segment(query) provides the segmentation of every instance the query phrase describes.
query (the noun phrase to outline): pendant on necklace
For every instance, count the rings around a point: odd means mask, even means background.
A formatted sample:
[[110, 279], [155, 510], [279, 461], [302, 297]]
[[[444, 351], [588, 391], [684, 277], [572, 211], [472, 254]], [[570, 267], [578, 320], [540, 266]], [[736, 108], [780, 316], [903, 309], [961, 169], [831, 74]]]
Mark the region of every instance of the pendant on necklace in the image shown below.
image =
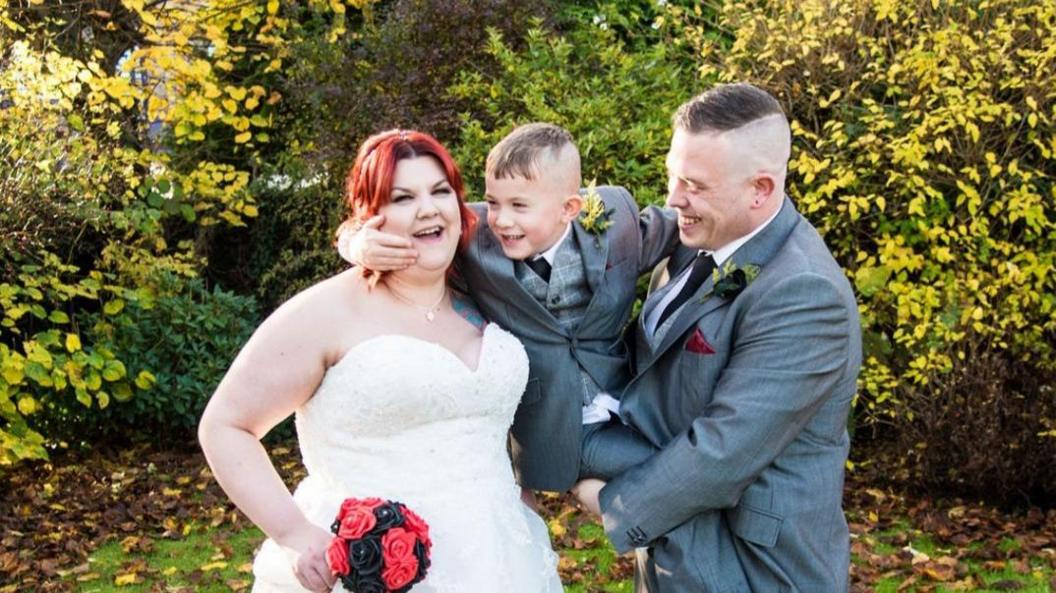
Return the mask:
[[427, 311], [425, 316], [428, 323], [429, 322], [433, 322], [435, 318], [435, 314], [434, 311], [430, 310], [431, 311]]

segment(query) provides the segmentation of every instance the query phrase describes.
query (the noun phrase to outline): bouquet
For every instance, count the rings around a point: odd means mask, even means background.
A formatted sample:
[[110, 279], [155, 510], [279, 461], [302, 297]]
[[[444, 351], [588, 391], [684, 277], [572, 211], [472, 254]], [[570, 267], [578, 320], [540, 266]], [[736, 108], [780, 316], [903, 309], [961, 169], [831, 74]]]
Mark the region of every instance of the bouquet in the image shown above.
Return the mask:
[[335, 535], [327, 551], [327, 559], [333, 574], [339, 577], [344, 587], [354, 593], [405, 593], [424, 578], [430, 563], [430, 542], [428, 524], [402, 503], [374, 498], [361, 499], [347, 498], [342, 504], [331, 529]]

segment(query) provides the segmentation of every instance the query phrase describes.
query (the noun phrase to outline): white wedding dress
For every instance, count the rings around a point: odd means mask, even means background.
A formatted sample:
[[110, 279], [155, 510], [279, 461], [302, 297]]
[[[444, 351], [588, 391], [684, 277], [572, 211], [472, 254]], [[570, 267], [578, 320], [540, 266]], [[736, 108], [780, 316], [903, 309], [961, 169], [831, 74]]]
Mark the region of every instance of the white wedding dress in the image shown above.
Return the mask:
[[[296, 412], [296, 427], [307, 476], [295, 490], [294, 500], [311, 521], [329, 530], [343, 498], [375, 496], [404, 503], [429, 523], [432, 542], [431, 566], [425, 579], [413, 587], [413, 593], [497, 592], [556, 593], [563, 591], [556, 571], [557, 557], [551, 547], [544, 521], [521, 502], [519, 487], [515, 484], [506, 447], [507, 432], [528, 377], [528, 361], [520, 341], [493, 323], [484, 329], [477, 370], [471, 369], [452, 352], [439, 345], [408, 336], [383, 334], [358, 344], [329, 369], [313, 397]], [[254, 593], [305, 592], [294, 576], [287, 555], [273, 540], [265, 540], [254, 562]], [[343, 591], [339, 580], [332, 591]]]

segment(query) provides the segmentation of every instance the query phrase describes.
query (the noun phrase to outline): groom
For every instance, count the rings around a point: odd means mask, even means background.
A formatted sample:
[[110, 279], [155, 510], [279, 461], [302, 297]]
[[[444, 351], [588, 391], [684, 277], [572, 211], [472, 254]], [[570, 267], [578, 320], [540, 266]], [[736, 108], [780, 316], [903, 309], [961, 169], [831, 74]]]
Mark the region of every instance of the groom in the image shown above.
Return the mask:
[[[814, 228], [797, 211], [783, 190], [790, 151], [789, 124], [778, 102], [766, 92], [747, 84], [720, 85], [689, 101], [677, 111], [668, 159], [668, 205], [678, 210], [682, 246], [666, 267], [671, 280], [648, 297], [637, 325], [635, 375], [620, 401], [620, 418], [658, 449], [658, 453], [607, 481], [585, 480], [576, 487], [580, 499], [602, 516], [606, 531], [619, 553], [637, 548], [636, 592], [768, 593], [773, 592], [837, 593], [848, 591], [849, 535], [841, 505], [843, 473], [849, 442], [845, 426], [861, 360], [860, 327], [853, 289]], [[619, 456], [619, 440], [608, 444], [603, 434], [593, 446]]]

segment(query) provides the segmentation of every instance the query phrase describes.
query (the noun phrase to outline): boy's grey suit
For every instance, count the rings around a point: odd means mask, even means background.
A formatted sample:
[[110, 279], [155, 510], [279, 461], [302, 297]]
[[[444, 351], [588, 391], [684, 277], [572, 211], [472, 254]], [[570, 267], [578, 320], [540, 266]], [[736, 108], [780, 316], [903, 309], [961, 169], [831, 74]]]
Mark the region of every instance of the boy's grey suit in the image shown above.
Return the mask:
[[[621, 398], [621, 417], [661, 451], [609, 481], [599, 494], [605, 528], [619, 553], [638, 548], [637, 590], [650, 592], [765, 593], [775, 592], [836, 593], [848, 591], [849, 536], [841, 505], [843, 474], [849, 443], [845, 426], [861, 360], [860, 324], [853, 289], [817, 233], [786, 198], [776, 219], [734, 253], [730, 260], [737, 266], [759, 265], [759, 276], [731, 301], [712, 294], [712, 278], [662, 327], [653, 341], [638, 322], [636, 373]], [[682, 247], [668, 264], [673, 276], [686, 267], [697, 252]], [[641, 319], [672, 289], [670, 284], [648, 297]]]
[[[678, 231], [674, 213], [650, 206], [640, 212], [630, 194], [623, 187], [597, 187], [613, 224], [603, 233], [590, 233], [576, 219], [568, 240], [578, 248], [589, 294], [578, 300], [576, 316], [581, 317], [572, 329], [539, 302], [518, 278], [517, 264], [505, 256], [499, 243], [488, 226], [484, 205], [472, 204], [480, 219], [474, 238], [460, 260], [459, 271], [484, 315], [521, 338], [530, 360], [530, 376], [511, 431], [511, 453], [521, 486], [539, 490], [566, 491], [575, 483], [579, 472], [585, 380], [589, 380], [616, 398], [630, 376], [622, 331], [632, 309], [638, 276], [655, 265], [677, 245]], [[574, 299], [578, 291], [562, 289], [561, 282], [582, 282], [582, 274], [564, 273], [555, 268], [547, 293], [549, 299]]]

